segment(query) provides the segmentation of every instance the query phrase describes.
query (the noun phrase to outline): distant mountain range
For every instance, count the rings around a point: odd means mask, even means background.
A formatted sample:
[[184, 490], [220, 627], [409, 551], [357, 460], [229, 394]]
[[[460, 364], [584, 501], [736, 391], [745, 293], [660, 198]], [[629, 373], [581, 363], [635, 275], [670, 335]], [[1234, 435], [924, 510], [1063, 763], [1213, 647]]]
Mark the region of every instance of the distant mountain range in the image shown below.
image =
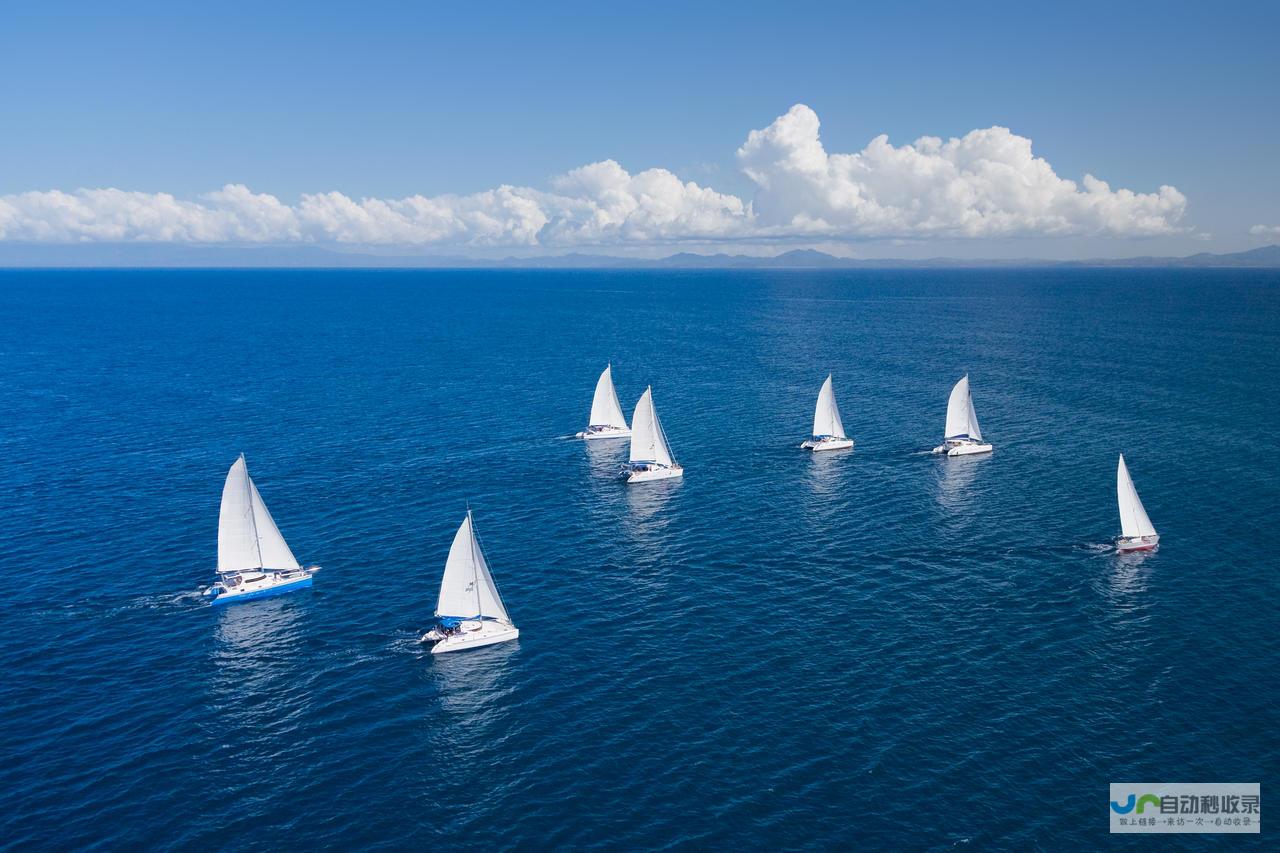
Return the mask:
[[1183, 257], [1142, 257], [1069, 261], [1030, 259], [843, 259], [812, 249], [791, 250], [772, 257], [740, 255], [680, 253], [658, 259], [639, 259], [574, 253], [549, 257], [488, 259], [433, 256], [391, 256], [334, 250], [312, 246], [260, 247], [208, 247], [168, 244], [79, 244], [65, 245], [0, 242], [0, 268], [134, 268], [138, 267], [355, 268], [656, 269], [875, 269], [1072, 267], [1177, 268], [1280, 268], [1280, 244], [1237, 253], [1221, 254], [1201, 253]]

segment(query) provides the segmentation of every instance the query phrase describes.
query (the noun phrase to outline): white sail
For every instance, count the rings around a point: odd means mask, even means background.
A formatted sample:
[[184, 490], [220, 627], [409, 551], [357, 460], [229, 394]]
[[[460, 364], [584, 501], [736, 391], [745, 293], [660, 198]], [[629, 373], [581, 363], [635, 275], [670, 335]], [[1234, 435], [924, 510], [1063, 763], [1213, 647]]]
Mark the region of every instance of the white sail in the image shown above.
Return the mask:
[[655, 462], [664, 466], [672, 466], [674, 462], [663, 430], [653, 405], [651, 387], [647, 387], [637, 404], [632, 419], [632, 431], [629, 458], [631, 462]]
[[967, 373], [954, 387], [949, 399], [944, 437], [948, 440], [967, 437], [981, 442], [982, 437], [972, 399]]
[[832, 436], [838, 438], [846, 438], [842, 422], [834, 395], [832, 384], [832, 378], [830, 374], [823, 384], [819, 394], [814, 415], [813, 436]]
[[595, 391], [590, 415], [589, 426], [608, 426], [626, 429], [627, 423], [614, 386], [611, 374], [611, 365], [608, 365], [600, 376]]
[[247, 472], [243, 453], [231, 467], [224, 485], [219, 521], [218, 550], [218, 570], [222, 572], [257, 568], [280, 569], [298, 569], [300, 566], [284, 539]]
[[249, 483], [252, 494], [254, 514], [262, 563], [262, 567], [273, 569], [297, 569], [301, 567], [278, 528], [251, 478]]
[[251, 494], [245, 461], [242, 454], [232, 465], [225, 481], [220, 510], [218, 533], [218, 571], [229, 571], [262, 567], [255, 526]]
[[472, 618], [477, 616], [493, 618], [510, 623], [510, 619], [504, 607], [474, 531], [471, 513], [467, 513], [454, 538], [445, 566], [436, 611], [438, 617]]
[[1156, 531], [1147, 514], [1129, 474], [1123, 455], [1119, 457], [1117, 476], [1117, 493], [1122, 532], [1124, 537], [1138, 537], [1155, 535]]

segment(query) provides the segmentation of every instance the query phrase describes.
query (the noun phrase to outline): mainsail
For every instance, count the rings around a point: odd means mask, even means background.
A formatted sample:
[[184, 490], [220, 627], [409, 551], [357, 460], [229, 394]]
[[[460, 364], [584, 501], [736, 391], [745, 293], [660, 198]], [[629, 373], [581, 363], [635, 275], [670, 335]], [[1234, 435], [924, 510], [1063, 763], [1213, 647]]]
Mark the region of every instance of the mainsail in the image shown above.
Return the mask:
[[472, 618], [477, 617], [495, 618], [510, 624], [510, 619], [504, 607], [474, 531], [471, 514], [469, 510], [454, 538], [445, 566], [436, 611], [438, 617]]
[[967, 373], [954, 387], [949, 399], [946, 422], [945, 435], [946, 440], [970, 438], [980, 442], [982, 437], [972, 399]]
[[589, 426], [608, 426], [626, 429], [627, 423], [614, 386], [611, 374], [611, 364], [601, 374], [596, 387], [590, 415]]
[[1129, 474], [1123, 455], [1119, 457], [1117, 476], [1117, 493], [1122, 532], [1124, 537], [1138, 537], [1155, 535], [1156, 531], [1147, 514]]
[[838, 438], [846, 438], [844, 430], [832, 387], [832, 377], [830, 374], [823, 384], [819, 394], [814, 415], [813, 436], [830, 436]]
[[653, 405], [651, 387], [647, 387], [637, 404], [633, 416], [629, 458], [631, 462], [655, 462], [664, 466], [672, 466], [674, 462], [664, 433]]
[[283, 570], [301, 568], [279, 530], [248, 473], [244, 455], [240, 455], [229, 471], [224, 487], [220, 511], [218, 542], [218, 571], [223, 572], [261, 568]]

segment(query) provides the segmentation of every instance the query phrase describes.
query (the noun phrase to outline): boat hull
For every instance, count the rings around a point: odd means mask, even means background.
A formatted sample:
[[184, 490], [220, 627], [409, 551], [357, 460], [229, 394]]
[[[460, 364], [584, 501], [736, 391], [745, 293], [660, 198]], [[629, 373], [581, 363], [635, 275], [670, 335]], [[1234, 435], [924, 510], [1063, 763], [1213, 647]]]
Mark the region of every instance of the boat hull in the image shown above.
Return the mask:
[[810, 439], [801, 444], [801, 448], [816, 452], [847, 449], [853, 448], [855, 442], [851, 439], [845, 438], [842, 439], [832, 438], [818, 440]]
[[626, 473], [626, 483], [631, 484], [651, 482], [683, 477], [683, 469], [680, 465], [669, 467], [651, 468], [647, 470], [634, 470]]
[[515, 626], [502, 623], [485, 621], [481, 623], [479, 628], [468, 630], [464, 627], [461, 632], [445, 636], [439, 640], [435, 629], [423, 635], [422, 641], [432, 643], [431, 654], [438, 654], [467, 650], [514, 640], [519, 637], [519, 631]]
[[214, 606], [239, 603], [282, 595], [311, 587], [313, 583], [313, 576], [309, 576], [293, 581], [288, 581], [268, 586], [240, 591], [225, 592], [217, 594], [210, 603]]
[[1127, 553], [1148, 551], [1152, 551], [1156, 549], [1159, 543], [1159, 534], [1142, 537], [1118, 537], [1115, 541], [1115, 546], [1118, 553]]
[[631, 438], [631, 430], [613, 427], [594, 431], [589, 430], [580, 432], [576, 434], [576, 438], [587, 440], [597, 440], [608, 439]]
[[974, 442], [949, 442], [934, 449], [933, 454], [944, 454], [949, 457], [955, 457], [991, 453], [994, 445]]

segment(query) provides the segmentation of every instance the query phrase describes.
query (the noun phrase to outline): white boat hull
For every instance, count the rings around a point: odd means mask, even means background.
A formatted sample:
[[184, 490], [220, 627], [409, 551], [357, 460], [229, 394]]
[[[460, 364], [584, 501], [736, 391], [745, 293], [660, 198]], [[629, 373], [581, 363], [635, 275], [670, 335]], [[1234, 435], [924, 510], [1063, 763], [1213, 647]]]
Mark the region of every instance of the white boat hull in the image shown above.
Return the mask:
[[590, 429], [577, 433], [576, 438], [587, 440], [613, 439], [622, 438], [630, 438], [631, 434], [631, 430], [618, 427], [602, 427], [604, 428]]
[[936, 454], [944, 454], [950, 457], [955, 457], [989, 453], [993, 452], [993, 445], [984, 443], [972, 442], [948, 442], [932, 451]]
[[422, 636], [421, 641], [433, 643], [431, 650], [432, 655], [477, 648], [518, 639], [519, 631], [514, 625], [490, 620], [479, 621], [469, 620], [462, 623], [457, 632], [446, 634], [441, 633], [439, 628], [433, 628]]
[[678, 466], [657, 466], [651, 467], [646, 470], [631, 470], [626, 473], [626, 482], [629, 484], [650, 482], [683, 477], [683, 467]]
[[824, 438], [822, 439], [810, 439], [801, 444], [801, 448], [815, 452], [848, 449], [854, 447], [854, 440], [846, 438]]
[[1159, 542], [1159, 534], [1154, 534], [1149, 536], [1119, 537], [1115, 540], [1116, 551], [1120, 553], [1126, 553], [1155, 550]]

